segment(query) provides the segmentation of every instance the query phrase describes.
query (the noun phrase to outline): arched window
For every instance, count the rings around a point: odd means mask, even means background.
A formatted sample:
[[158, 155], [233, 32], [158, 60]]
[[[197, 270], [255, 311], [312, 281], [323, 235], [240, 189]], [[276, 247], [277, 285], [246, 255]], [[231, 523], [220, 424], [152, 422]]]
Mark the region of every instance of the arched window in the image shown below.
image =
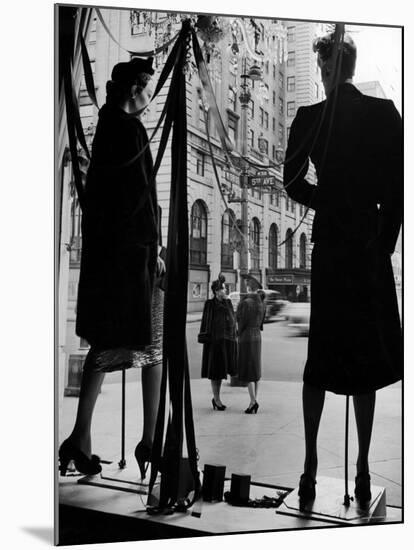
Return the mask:
[[236, 219], [233, 210], [226, 210], [222, 218], [222, 229], [221, 252], [221, 262], [222, 268], [233, 269], [233, 246], [235, 234], [236, 228], [235, 230], [234, 224], [236, 223]]
[[254, 270], [260, 270], [260, 221], [256, 218], [252, 218], [250, 225], [250, 229], [249, 233], [250, 239], [251, 261], [251, 268]]
[[278, 232], [276, 224], [272, 224], [270, 228], [269, 235], [269, 268], [272, 270], [276, 270], [277, 268], [278, 248], [277, 243], [278, 245]]
[[201, 200], [197, 200], [193, 205], [191, 212], [190, 252], [190, 263], [194, 265], [206, 265], [207, 259], [207, 214], [205, 206]]
[[299, 250], [300, 263], [299, 267], [305, 269], [306, 269], [307, 265], [306, 266], [307, 260], [306, 262], [307, 252], [307, 240], [306, 235], [302, 232], [300, 239], [300, 252]]
[[293, 233], [291, 229], [289, 228], [286, 233], [285, 252], [285, 267], [289, 269], [293, 267], [293, 239], [292, 235]]

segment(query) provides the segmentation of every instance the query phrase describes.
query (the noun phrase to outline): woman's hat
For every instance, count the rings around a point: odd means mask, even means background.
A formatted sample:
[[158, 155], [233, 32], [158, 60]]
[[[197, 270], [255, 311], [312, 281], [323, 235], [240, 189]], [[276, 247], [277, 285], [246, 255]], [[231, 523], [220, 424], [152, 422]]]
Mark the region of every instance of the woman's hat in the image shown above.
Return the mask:
[[224, 276], [220, 274], [218, 277], [218, 279], [214, 280], [211, 285], [211, 289], [214, 293], [215, 292], [224, 288], [225, 278]]
[[136, 57], [127, 62], [120, 62], [114, 66], [111, 75], [111, 80], [118, 83], [128, 84], [135, 81], [142, 73], [153, 75], [154, 71], [152, 67], [153, 59], [152, 57], [145, 59]]
[[242, 274], [241, 276], [244, 280], [245, 278], [246, 285], [247, 285], [254, 291], [256, 291], [263, 288], [260, 282], [253, 276], [249, 274]]

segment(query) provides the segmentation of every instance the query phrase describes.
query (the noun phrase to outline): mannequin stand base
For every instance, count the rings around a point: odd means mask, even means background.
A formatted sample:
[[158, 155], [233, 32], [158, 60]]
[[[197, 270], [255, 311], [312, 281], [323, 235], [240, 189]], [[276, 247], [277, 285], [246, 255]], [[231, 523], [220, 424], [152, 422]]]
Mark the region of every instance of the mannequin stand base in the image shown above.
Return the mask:
[[325, 477], [317, 477], [316, 498], [302, 507], [299, 500], [298, 493], [298, 488], [294, 489], [284, 500], [283, 504], [277, 512], [282, 514], [286, 513], [308, 518], [317, 519], [334, 523], [344, 524], [361, 523], [369, 523], [377, 521], [384, 521], [386, 518], [386, 493], [384, 488], [375, 486], [371, 486], [371, 492], [372, 496], [371, 500], [365, 507], [361, 507], [353, 495], [354, 483], [351, 484], [350, 489], [351, 500], [349, 506], [344, 505], [344, 481], [341, 479], [337, 479]]
[[108, 466], [104, 465], [101, 473], [96, 475], [86, 476], [82, 477], [78, 480], [78, 484], [106, 488], [119, 491], [133, 493], [144, 495], [148, 495], [149, 469], [145, 480], [141, 480], [138, 471], [135, 459], [132, 455], [126, 463], [132, 465], [129, 469], [128, 466], [121, 468], [115, 461]]

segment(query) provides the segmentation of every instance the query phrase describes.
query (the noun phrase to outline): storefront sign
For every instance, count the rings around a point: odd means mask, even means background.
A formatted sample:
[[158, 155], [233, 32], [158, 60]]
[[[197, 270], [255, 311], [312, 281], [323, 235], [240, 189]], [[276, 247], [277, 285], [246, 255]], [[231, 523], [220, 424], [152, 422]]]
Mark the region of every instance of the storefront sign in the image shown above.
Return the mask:
[[293, 275], [268, 275], [267, 280], [268, 284], [293, 284]]
[[294, 274], [279, 274], [275, 275], [267, 275], [267, 284], [293, 285], [310, 285], [311, 281], [309, 276], [298, 275]]

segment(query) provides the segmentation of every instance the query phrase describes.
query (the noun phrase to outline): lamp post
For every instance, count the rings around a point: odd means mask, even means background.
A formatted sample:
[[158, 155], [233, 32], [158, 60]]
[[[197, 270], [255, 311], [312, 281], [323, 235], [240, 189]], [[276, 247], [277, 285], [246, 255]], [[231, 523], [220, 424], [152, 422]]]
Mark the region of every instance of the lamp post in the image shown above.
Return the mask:
[[241, 92], [239, 98], [241, 109], [240, 121], [241, 129], [241, 150], [242, 160], [240, 177], [241, 199], [241, 225], [242, 239], [240, 253], [240, 292], [246, 292], [245, 280], [243, 275], [247, 275], [248, 271], [248, 181], [248, 165], [245, 159], [247, 155], [248, 151], [247, 135], [248, 131], [248, 123], [247, 114], [251, 95], [247, 81], [250, 77], [246, 72], [246, 58], [243, 59], [244, 69], [241, 79], [242, 78]]

